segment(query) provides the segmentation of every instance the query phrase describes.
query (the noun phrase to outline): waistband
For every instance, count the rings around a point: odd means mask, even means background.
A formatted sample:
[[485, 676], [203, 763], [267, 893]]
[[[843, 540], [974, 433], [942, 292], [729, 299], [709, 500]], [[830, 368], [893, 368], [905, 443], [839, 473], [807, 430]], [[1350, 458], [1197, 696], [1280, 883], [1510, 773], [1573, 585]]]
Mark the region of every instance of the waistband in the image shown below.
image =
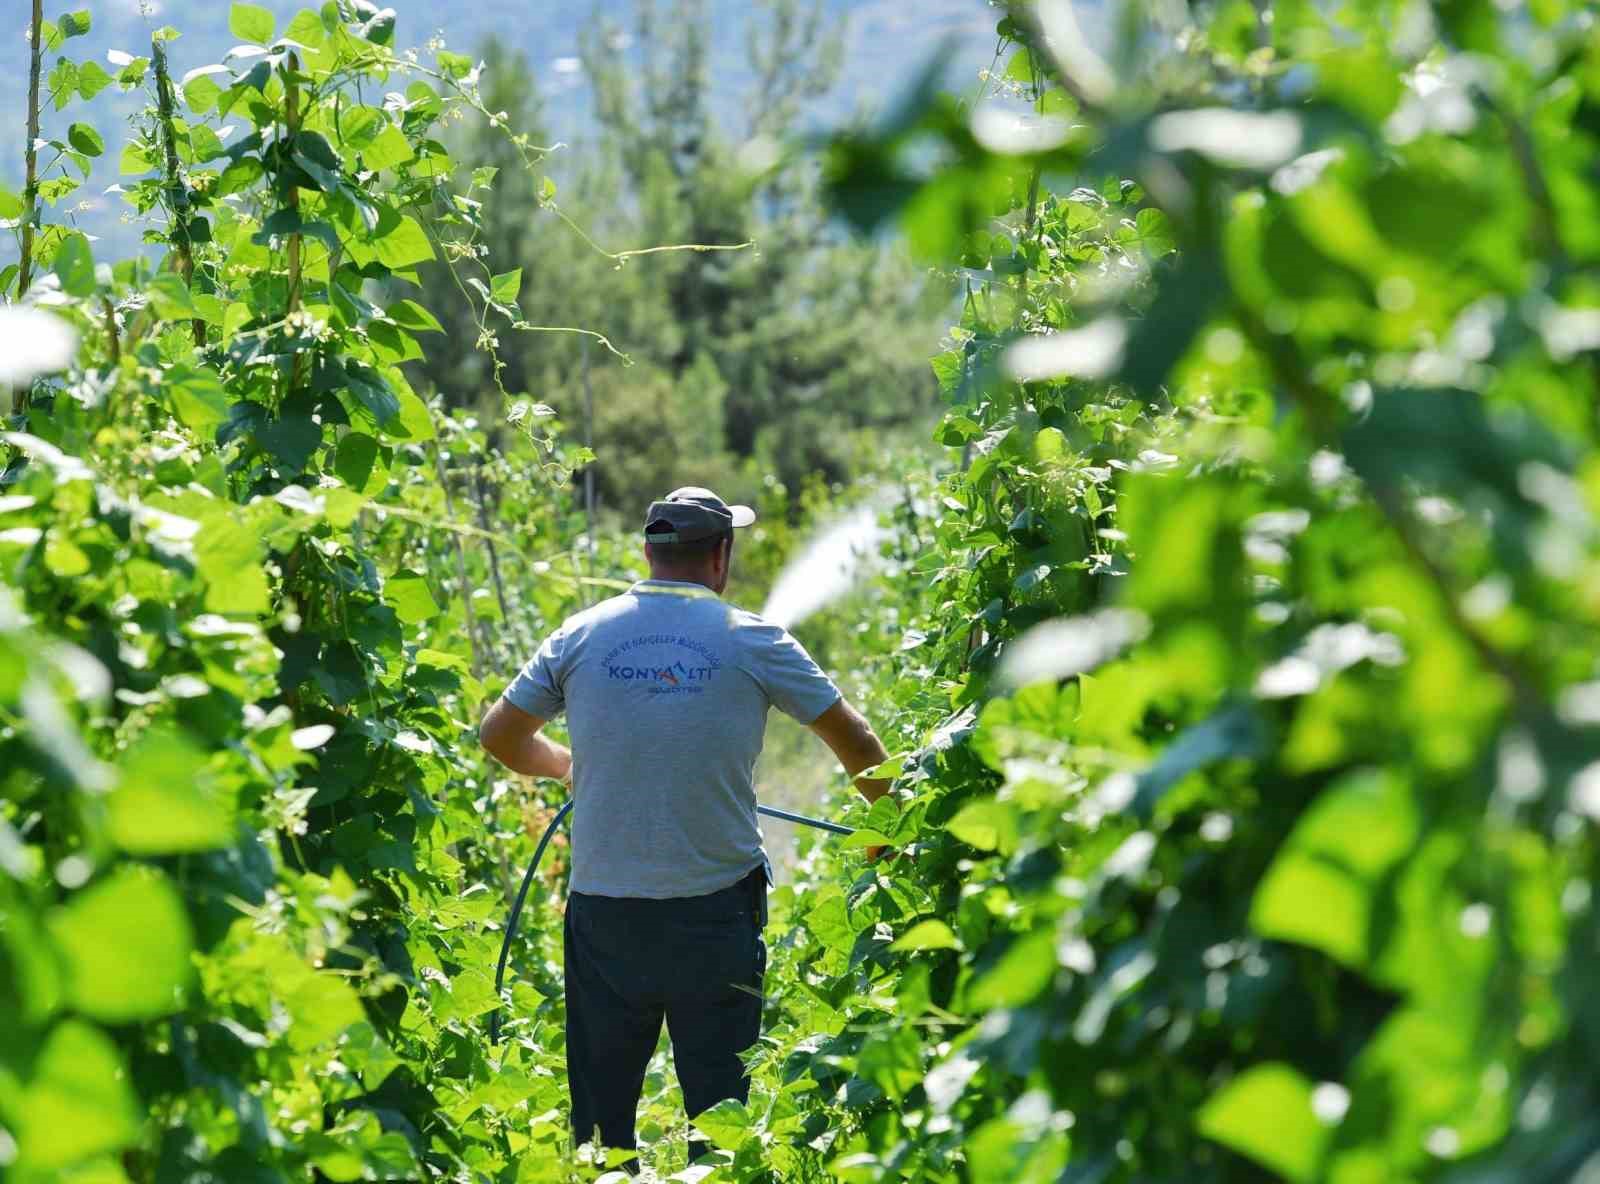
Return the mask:
[[649, 923], [669, 924], [687, 920], [714, 920], [739, 915], [751, 917], [758, 929], [764, 929], [768, 920], [768, 873], [764, 862], [727, 887], [697, 896], [657, 898], [641, 897], [617, 897], [569, 891], [569, 910], [575, 907], [592, 917], [629, 917]]

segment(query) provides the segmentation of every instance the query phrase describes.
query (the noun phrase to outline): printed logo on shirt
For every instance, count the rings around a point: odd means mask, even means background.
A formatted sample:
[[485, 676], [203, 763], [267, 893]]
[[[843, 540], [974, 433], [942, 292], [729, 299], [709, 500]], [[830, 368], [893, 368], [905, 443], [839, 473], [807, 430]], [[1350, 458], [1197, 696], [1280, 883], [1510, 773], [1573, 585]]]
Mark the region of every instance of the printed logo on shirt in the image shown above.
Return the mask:
[[[701, 642], [679, 635], [654, 634], [633, 638], [616, 646], [602, 658], [602, 664], [610, 681], [644, 684], [649, 694], [701, 694], [721, 668], [721, 659]], [[690, 652], [688, 660], [680, 658], [667, 662], [643, 652], [646, 648], [672, 647]]]

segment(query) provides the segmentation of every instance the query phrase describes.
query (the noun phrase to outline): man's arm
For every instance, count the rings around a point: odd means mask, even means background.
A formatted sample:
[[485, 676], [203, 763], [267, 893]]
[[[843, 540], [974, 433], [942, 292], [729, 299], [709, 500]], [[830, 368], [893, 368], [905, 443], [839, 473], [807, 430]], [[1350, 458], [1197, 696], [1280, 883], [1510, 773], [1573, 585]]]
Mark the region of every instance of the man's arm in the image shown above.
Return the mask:
[[831, 748], [853, 780], [857, 788], [870, 803], [888, 793], [892, 781], [884, 778], [859, 778], [855, 775], [886, 760], [888, 753], [866, 719], [842, 697], [808, 726]]
[[487, 751], [512, 771], [529, 776], [549, 778], [570, 783], [572, 755], [568, 748], [539, 734], [547, 720], [521, 710], [502, 697], [490, 707], [480, 726], [480, 741]]

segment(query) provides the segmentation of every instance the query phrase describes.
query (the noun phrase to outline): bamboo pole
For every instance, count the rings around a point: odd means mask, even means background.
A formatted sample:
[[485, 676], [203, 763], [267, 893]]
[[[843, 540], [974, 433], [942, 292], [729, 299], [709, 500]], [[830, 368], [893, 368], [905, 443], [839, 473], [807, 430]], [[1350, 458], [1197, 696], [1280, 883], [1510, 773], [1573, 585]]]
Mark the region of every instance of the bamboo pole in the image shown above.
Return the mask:
[[[291, 315], [300, 308], [302, 297], [302, 234], [296, 231], [288, 235], [287, 246], [288, 284], [287, 315]], [[298, 134], [301, 120], [298, 87], [292, 76], [299, 70], [298, 56], [291, 51], [288, 56], [284, 80], [285, 93], [286, 133], [291, 143]], [[304, 375], [305, 351], [298, 351], [293, 355], [289, 378], [290, 394], [301, 385]], [[285, 194], [285, 206], [298, 216], [300, 201], [299, 187], [290, 183]]]
[[37, 210], [38, 188], [36, 144], [40, 136], [40, 112], [39, 93], [42, 56], [43, 21], [42, 0], [33, 0], [30, 33], [30, 54], [25, 163], [25, 181], [20, 263], [17, 294], [19, 299], [26, 294], [32, 279], [32, 253]]
[[[483, 670], [476, 615], [471, 602], [471, 590], [468, 578], [464, 549], [459, 533], [452, 533], [452, 541], [455, 554], [460, 592], [462, 597], [465, 623], [472, 654], [472, 671], [474, 678], [481, 679]], [[447, 514], [452, 521], [456, 517], [442, 454], [442, 450], [436, 437], [434, 444], [436, 471], [443, 495]]]
[[[158, 38], [152, 38], [152, 57], [157, 84], [157, 107], [164, 153], [164, 173], [168, 198], [174, 218], [172, 237], [178, 272], [186, 286], [192, 286], [194, 268], [189, 229], [189, 197], [179, 172], [179, 163], [176, 149], [175, 108], [172, 85], [163, 44]], [[192, 320], [192, 331], [197, 349], [204, 349], [206, 342], [206, 329], [204, 321], [197, 317]]]

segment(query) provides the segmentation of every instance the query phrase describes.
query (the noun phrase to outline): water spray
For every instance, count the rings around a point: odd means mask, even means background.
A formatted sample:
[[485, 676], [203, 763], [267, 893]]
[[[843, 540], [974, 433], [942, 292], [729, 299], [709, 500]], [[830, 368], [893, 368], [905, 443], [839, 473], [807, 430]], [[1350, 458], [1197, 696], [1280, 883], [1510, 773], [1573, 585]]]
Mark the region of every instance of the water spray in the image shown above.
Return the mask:
[[778, 576], [760, 614], [769, 621], [788, 629], [848, 593], [864, 574], [880, 543], [893, 533], [878, 523], [880, 506], [871, 500], [858, 506], [814, 536]]

